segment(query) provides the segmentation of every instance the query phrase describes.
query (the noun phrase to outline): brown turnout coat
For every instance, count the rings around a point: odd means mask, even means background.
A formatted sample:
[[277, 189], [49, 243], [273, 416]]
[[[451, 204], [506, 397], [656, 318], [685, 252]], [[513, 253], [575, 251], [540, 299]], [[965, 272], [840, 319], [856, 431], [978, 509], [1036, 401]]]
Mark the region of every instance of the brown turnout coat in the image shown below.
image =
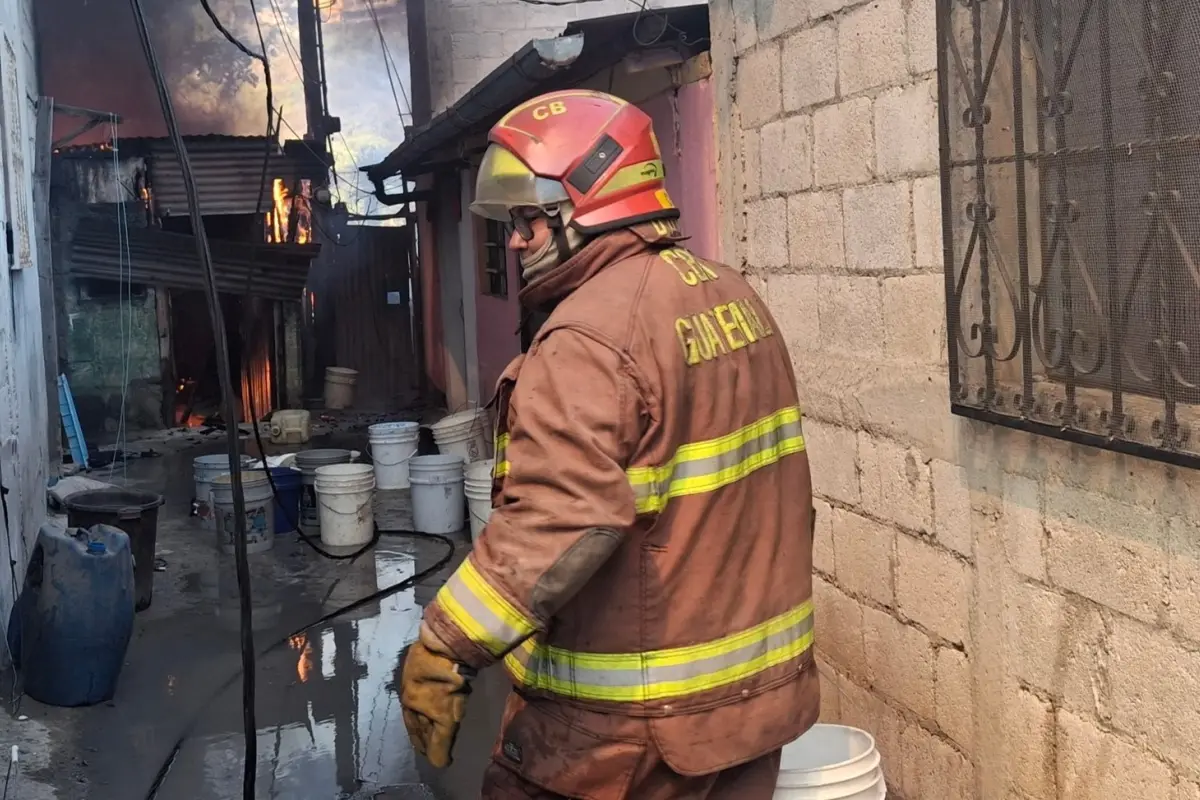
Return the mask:
[[502, 658], [520, 694], [614, 714], [646, 718], [666, 762], [684, 776], [711, 773], [773, 751], [811, 727], [818, 713], [818, 685], [812, 654], [811, 566], [812, 514], [810, 479], [794, 376], [783, 337], [764, 304], [739, 273], [684, 251], [674, 224], [657, 222], [604, 235], [522, 292], [525, 305], [555, 308], [530, 348], [507, 368], [496, 391], [497, 445], [493, 516], [474, 550], [426, 611], [426, 622], [463, 662], [480, 668]]

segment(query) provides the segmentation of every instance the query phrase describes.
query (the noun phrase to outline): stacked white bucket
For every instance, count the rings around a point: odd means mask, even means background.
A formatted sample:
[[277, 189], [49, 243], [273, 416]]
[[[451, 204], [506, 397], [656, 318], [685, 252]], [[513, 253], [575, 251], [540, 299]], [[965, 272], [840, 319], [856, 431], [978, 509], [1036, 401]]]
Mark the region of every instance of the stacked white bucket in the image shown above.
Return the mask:
[[490, 514], [490, 496], [492, 463], [488, 413], [483, 409], [472, 409], [450, 415], [429, 427], [441, 455], [413, 457], [409, 463], [414, 527], [419, 532], [445, 534], [460, 531], [467, 521], [467, 505], [469, 501], [472, 538], [477, 537]]
[[886, 790], [880, 756], [872, 736], [865, 731], [841, 725], [817, 724], [802, 736], [783, 748], [779, 775], [773, 800], [885, 800]]
[[371, 458], [373, 462], [377, 489], [383, 491], [399, 490], [409, 488], [409, 462], [416, 454], [418, 447], [420, 425], [415, 422], [388, 422], [371, 425], [368, 430]]
[[476, 541], [489, 519], [492, 508], [492, 488], [495, 459], [485, 459], [467, 465], [465, 470], [464, 491], [467, 502], [472, 541]]

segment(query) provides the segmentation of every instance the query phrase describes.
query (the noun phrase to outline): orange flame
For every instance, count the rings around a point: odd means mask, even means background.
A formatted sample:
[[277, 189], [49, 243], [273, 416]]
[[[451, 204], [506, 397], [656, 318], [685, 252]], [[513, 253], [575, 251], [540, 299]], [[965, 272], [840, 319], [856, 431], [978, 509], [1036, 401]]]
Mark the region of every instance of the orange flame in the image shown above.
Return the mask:
[[[277, 177], [273, 182], [272, 192], [274, 209], [266, 214], [266, 238], [269, 243], [284, 243], [291, 241], [300, 244], [312, 242], [311, 180], [301, 180], [299, 195], [294, 195], [285, 185], [283, 179]], [[294, 241], [291, 237], [293, 213], [296, 213]]]

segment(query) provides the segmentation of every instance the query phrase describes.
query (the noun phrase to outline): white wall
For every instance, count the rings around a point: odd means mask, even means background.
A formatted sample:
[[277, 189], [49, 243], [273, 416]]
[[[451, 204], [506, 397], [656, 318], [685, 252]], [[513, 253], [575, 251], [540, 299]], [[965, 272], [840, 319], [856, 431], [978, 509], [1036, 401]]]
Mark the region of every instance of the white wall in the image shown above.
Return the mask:
[[[7, 168], [0, 173], [0, 210], [0, 217], [11, 218], [16, 238], [23, 219], [27, 224], [30, 263], [25, 269], [9, 271], [6, 255], [0, 249], [0, 473], [8, 493], [9, 533], [4, 551], [0, 552], [0, 625], [6, 628], [13, 597], [8, 558], [16, 561], [16, 580], [21, 581], [28, 551], [45, 516], [45, 492], [47, 476], [47, 403], [42, 340], [42, 321], [38, 274], [35, 224], [37, 219], [32, 202], [32, 174], [34, 163], [35, 103], [38, 93], [33, 7], [34, 0], [0, 0], [0, 97]], [[11, 45], [16, 62], [8, 60], [5, 38]]]
[[[427, 5], [432, 107], [435, 114], [444, 110], [498, 65], [532, 39], [559, 36], [567, 25], [577, 20], [637, 12], [642, 0], [609, 0], [561, 6], [536, 5], [516, 0], [437, 0]], [[650, 0], [646, 8], [659, 8], [697, 4], [699, 0]]]

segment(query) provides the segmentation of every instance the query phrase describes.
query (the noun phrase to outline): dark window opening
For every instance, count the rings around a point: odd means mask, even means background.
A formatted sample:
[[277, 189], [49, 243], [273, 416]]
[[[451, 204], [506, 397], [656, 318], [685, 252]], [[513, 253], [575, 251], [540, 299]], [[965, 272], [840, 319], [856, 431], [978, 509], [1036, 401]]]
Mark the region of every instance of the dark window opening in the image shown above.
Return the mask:
[[483, 294], [500, 298], [508, 298], [508, 269], [507, 228], [501, 223], [494, 220], [483, 220], [481, 243], [480, 266], [480, 289]]

